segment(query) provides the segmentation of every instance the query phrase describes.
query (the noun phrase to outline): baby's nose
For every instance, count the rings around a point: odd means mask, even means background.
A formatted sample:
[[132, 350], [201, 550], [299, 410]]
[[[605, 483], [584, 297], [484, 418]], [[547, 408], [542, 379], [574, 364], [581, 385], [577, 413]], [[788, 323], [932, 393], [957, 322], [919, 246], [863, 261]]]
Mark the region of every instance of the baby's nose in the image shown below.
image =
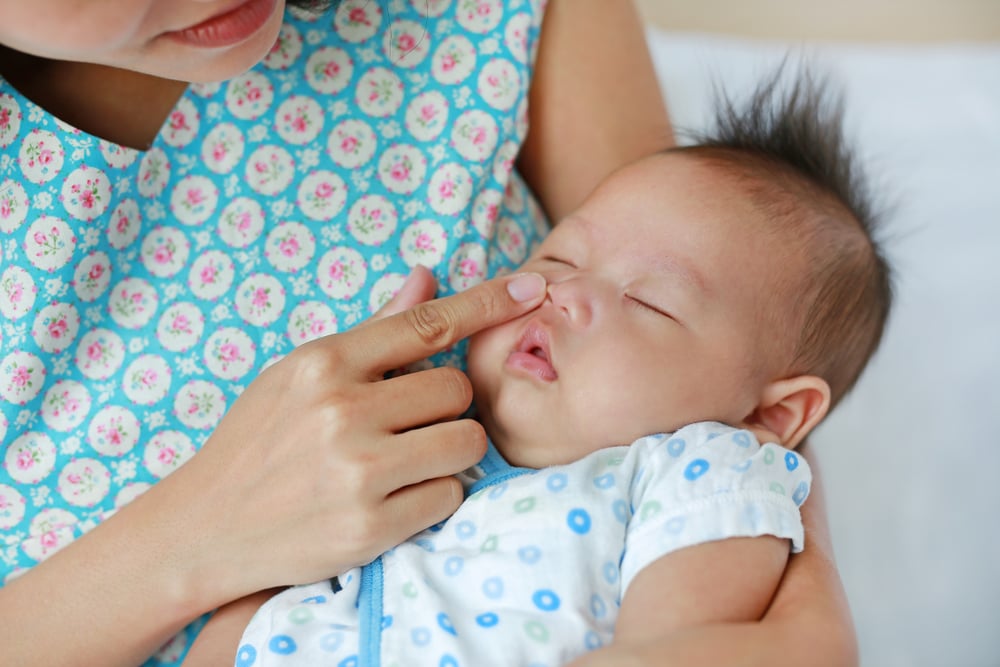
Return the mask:
[[589, 324], [594, 316], [595, 300], [595, 288], [584, 278], [569, 278], [564, 280], [549, 283], [547, 289], [548, 298], [556, 309], [568, 319], [574, 326], [585, 326]]

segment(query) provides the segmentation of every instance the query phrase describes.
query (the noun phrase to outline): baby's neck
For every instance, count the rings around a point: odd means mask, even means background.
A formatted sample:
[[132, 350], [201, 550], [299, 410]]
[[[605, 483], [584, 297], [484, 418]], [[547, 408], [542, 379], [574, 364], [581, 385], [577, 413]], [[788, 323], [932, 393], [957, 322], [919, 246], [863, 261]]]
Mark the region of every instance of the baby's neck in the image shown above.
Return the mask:
[[48, 60], [25, 54], [0, 46], [0, 75], [29, 99], [52, 114], [84, 132], [121, 145], [142, 149], [150, 146], [170, 112], [187, 87], [187, 83], [158, 78], [146, 74], [94, 64]]

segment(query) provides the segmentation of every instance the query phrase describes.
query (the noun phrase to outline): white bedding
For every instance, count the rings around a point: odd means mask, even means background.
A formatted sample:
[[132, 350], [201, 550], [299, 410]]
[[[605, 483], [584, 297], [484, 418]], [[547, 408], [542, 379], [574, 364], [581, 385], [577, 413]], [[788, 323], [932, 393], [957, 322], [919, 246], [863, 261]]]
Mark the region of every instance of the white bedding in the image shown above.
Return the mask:
[[[812, 443], [824, 477], [838, 561], [855, 617], [864, 667], [996, 667], [1000, 661], [1000, 424], [1000, 45], [879, 46], [835, 43], [791, 46], [793, 53], [811, 53], [845, 85], [848, 129], [867, 167], [897, 203], [888, 218], [891, 239], [888, 250], [898, 272], [896, 309], [880, 352], [855, 390], [817, 432]], [[651, 29], [648, 39], [674, 121], [678, 127], [700, 127], [708, 117], [713, 76], [731, 91], [743, 90], [787, 52], [788, 44], [694, 34], [677, 34]]]

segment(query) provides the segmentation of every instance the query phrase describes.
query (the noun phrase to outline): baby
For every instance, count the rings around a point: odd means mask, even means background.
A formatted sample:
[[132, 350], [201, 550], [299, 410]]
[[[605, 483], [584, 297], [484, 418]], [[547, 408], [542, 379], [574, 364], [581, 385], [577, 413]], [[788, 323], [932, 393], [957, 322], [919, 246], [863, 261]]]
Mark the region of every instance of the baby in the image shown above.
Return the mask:
[[[798, 507], [809, 493], [810, 469], [793, 450], [853, 385], [880, 341], [891, 299], [889, 268], [872, 234], [873, 216], [841, 134], [839, 106], [830, 107], [823, 88], [806, 76], [781, 93], [777, 76], [762, 85], [743, 110], [723, 102], [714, 135], [632, 164], [609, 177], [576, 212], [560, 222], [522, 268], [545, 276], [549, 296], [537, 310], [471, 338], [468, 365], [478, 414], [491, 440], [484, 461], [466, 473], [467, 500], [452, 517], [337, 579], [285, 590], [259, 608], [239, 641], [230, 635], [228, 649], [238, 665], [559, 665], [600, 647], [637, 643], [701, 624], [758, 620], [766, 609], [791, 552], [804, 548]], [[218, 636], [209, 625], [192, 652], [193, 660]]]

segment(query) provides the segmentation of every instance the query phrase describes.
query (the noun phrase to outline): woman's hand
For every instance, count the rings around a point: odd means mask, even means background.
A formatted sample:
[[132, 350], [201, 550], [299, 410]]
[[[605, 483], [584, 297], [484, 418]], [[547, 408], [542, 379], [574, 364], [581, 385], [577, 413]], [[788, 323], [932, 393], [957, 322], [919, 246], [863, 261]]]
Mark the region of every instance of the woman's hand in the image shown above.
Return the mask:
[[[228, 555], [225, 570], [239, 574], [231, 592], [318, 580], [367, 562], [386, 549], [453, 513], [462, 500], [462, 486], [451, 476], [476, 463], [486, 451], [486, 436], [481, 426], [472, 419], [457, 419], [469, 406], [473, 396], [467, 377], [455, 368], [441, 367], [383, 380], [384, 373], [425, 358], [480, 329], [521, 314], [541, 300], [545, 282], [535, 274], [476, 288], [452, 298], [417, 305], [410, 309], [301, 346], [266, 371], [239, 397], [186, 474], [204, 480], [202, 500], [213, 509], [202, 513], [202, 523], [193, 527], [216, 545], [211, 556]], [[506, 287], [513, 285], [528, 301], [515, 301]]]
[[[387, 548], [449, 515], [463, 499], [460, 484], [451, 476], [479, 460], [486, 448], [485, 435], [479, 423], [458, 417], [471, 403], [471, 388], [465, 376], [453, 368], [431, 369], [383, 380], [384, 372], [421, 360], [480, 329], [517, 317], [541, 303], [546, 288], [541, 276], [526, 274], [494, 280], [454, 296], [434, 301], [301, 346], [261, 374], [234, 403], [200, 452], [184, 465], [78, 541], [0, 590], [0, 614], [6, 625], [2, 654], [10, 664], [137, 664], [196, 616], [230, 601], [268, 587], [320, 580], [372, 559]], [[433, 284], [421, 270], [388, 311], [425, 298]]]

